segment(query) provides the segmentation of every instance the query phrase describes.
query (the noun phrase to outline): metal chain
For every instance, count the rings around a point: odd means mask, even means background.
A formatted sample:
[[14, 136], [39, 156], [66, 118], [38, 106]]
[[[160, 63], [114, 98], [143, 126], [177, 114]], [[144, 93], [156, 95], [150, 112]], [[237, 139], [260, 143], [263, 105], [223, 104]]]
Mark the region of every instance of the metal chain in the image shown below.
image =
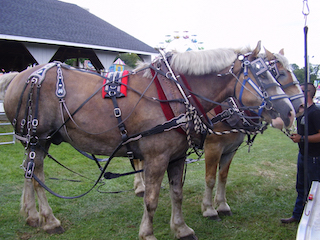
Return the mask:
[[26, 137], [27, 139], [26, 146], [26, 150], [29, 146], [31, 138], [31, 134], [33, 118], [33, 111], [32, 107], [33, 101], [33, 91], [34, 87], [38, 80], [36, 77], [33, 77], [31, 80], [30, 92], [28, 101], [27, 105], [28, 104], [27, 128], [27, 133]]

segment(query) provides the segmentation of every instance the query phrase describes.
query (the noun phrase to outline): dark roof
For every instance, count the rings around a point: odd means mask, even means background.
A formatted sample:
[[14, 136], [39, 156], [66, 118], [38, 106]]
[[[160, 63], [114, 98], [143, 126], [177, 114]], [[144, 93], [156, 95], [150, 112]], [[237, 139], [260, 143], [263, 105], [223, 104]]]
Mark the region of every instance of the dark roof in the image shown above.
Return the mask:
[[46, 39], [74, 43], [94, 45], [111, 48], [123, 49], [153, 53], [157, 52], [150, 46], [135, 38], [105, 21], [92, 14], [88, 11], [74, 4], [67, 3], [56, 0], [1, 0], [0, 13], [1, 24], [0, 25], [0, 34], [25, 37], [39, 39]]

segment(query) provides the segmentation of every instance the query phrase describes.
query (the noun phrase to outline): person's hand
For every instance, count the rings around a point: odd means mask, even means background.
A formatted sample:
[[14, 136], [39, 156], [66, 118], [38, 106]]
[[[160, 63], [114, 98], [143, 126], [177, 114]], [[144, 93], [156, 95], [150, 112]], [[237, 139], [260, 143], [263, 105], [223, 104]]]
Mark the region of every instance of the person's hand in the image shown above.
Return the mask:
[[296, 133], [295, 133], [290, 136], [290, 137], [294, 143], [299, 143], [301, 139], [301, 135], [300, 135]]

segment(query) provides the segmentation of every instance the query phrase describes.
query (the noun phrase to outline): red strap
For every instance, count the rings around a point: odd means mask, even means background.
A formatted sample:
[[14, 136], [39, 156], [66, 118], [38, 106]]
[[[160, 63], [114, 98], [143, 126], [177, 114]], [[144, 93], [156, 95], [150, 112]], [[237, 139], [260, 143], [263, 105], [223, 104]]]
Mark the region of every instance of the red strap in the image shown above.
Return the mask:
[[122, 76], [126, 76], [124, 77], [123, 77], [121, 82], [126, 85], [121, 85], [120, 90], [120, 92], [124, 94], [126, 98], [127, 94], [127, 85], [126, 87], [128, 80], [128, 76], [129, 72], [130, 71], [126, 70], [124, 71]]
[[[106, 79], [104, 78], [102, 90], [102, 98], [105, 98], [107, 94], [107, 92], [105, 90]], [[106, 76], [107, 76], [107, 75], [106, 74]]]
[[[167, 120], [170, 120], [175, 117], [171, 107], [169, 103], [170, 102], [160, 102], [161, 107], [164, 114]], [[167, 100], [166, 96], [160, 84], [157, 75], [154, 80], [157, 90], [159, 99], [162, 100]], [[176, 129], [179, 133], [184, 134], [186, 133], [184, 132], [180, 127]], [[150, 69], [153, 77], [154, 75], [155, 77], [155, 71], [152, 69]]]
[[[204, 110], [202, 105], [201, 105], [199, 101], [194, 94], [190, 93], [191, 96], [198, 108], [201, 113], [205, 118], [209, 123], [209, 120]], [[184, 84], [189, 91], [191, 91], [191, 88], [184, 75], [180, 74], [180, 76]]]
[[214, 108], [215, 113], [216, 115], [222, 112], [222, 107], [223, 106], [219, 105], [218, 106]]

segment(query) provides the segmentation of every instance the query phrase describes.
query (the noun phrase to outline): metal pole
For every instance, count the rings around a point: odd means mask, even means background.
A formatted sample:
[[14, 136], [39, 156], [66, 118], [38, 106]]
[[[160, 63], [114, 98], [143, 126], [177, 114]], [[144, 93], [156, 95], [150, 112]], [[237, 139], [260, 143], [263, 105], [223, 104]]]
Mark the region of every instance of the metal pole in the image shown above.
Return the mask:
[[308, 115], [307, 111], [308, 107], [308, 102], [307, 95], [308, 91], [309, 75], [309, 65], [308, 61], [307, 44], [307, 36], [308, 28], [306, 25], [304, 28], [304, 33], [305, 53], [305, 75], [304, 90], [305, 88], [304, 95], [305, 99], [304, 114], [305, 121], [304, 128], [304, 174], [304, 190], [305, 188], [304, 194], [305, 200], [307, 199], [308, 191], [308, 185], [307, 181], [308, 167], [307, 160], [308, 162]]

